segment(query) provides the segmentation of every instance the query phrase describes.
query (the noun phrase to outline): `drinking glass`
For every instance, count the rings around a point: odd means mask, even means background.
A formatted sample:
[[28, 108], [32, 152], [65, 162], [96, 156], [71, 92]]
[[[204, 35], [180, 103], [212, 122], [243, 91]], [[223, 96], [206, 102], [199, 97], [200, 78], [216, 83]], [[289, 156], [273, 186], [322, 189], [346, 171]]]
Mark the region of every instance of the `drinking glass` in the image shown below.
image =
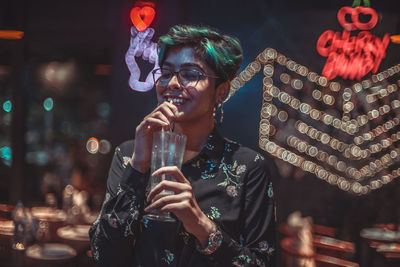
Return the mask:
[[[166, 131], [162, 129], [162, 130], [153, 134], [152, 156], [151, 161], [151, 173], [153, 173], [160, 168], [166, 166], [176, 166], [180, 169], [182, 164], [186, 143], [186, 136], [181, 134], [175, 133], [170, 131]], [[171, 217], [169, 213], [156, 214], [148, 213], [143, 216], [146, 219], [161, 221], [167, 221], [172, 222], [176, 220], [172, 217]], [[153, 176], [152, 174], [149, 181], [151, 189], [152, 189], [159, 183], [164, 180], [169, 180], [174, 181], [174, 179], [171, 175], [167, 175]], [[164, 195], [170, 195], [174, 194], [174, 191], [164, 190], [159, 194]]]

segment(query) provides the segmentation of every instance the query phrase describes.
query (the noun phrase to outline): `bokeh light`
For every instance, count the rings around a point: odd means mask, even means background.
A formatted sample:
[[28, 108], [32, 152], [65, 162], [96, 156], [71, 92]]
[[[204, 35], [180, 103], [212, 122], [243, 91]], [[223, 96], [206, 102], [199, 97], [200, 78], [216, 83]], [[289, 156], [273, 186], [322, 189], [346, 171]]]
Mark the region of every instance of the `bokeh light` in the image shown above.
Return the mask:
[[3, 117], [3, 123], [8, 126], [11, 125], [12, 115], [12, 113], [6, 113]]
[[5, 146], [1, 148], [0, 149], [0, 157], [5, 165], [10, 166], [11, 166], [12, 152], [10, 147], [9, 146]]
[[97, 108], [97, 111], [100, 116], [104, 119], [107, 119], [109, 117], [110, 113], [110, 104], [108, 103], [100, 103]]
[[67, 121], [63, 121], [61, 125], [61, 132], [66, 135], [72, 135], [73, 131], [72, 130], [73, 128], [71, 123]]
[[7, 102], [6, 100], [3, 104], [3, 110], [7, 112], [10, 112], [12, 109], [12, 103], [9, 99]]
[[86, 144], [86, 148], [89, 153], [94, 154], [98, 152], [99, 148], [99, 142], [97, 138], [93, 137], [92, 137], [90, 138], [89, 138]]
[[50, 161], [48, 153], [45, 151], [33, 151], [31, 152], [27, 152], [26, 157], [26, 161], [31, 164], [35, 164], [39, 166], [44, 166]]
[[111, 148], [111, 144], [108, 140], [102, 139], [104, 140], [100, 140], [99, 147], [99, 152], [102, 154], [106, 154], [110, 152]]
[[75, 61], [71, 60], [66, 62], [59, 62], [55, 61], [44, 64], [39, 68], [39, 77], [43, 84], [44, 88], [53, 92], [64, 93], [70, 84], [76, 79], [77, 75], [77, 67]]
[[50, 111], [52, 110], [54, 106], [54, 102], [52, 98], [50, 97], [48, 98], [46, 98], [43, 103], [43, 106], [46, 111]]

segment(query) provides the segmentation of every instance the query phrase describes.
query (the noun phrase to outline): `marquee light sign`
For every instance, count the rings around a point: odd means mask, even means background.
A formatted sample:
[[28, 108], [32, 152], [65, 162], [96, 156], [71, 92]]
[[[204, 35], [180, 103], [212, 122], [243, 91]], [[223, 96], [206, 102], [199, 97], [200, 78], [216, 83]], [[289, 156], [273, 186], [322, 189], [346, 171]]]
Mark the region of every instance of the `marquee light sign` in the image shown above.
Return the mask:
[[[328, 59], [322, 75], [302, 65], [271, 48], [266, 48], [233, 79], [227, 101], [259, 72], [264, 74], [261, 87], [263, 91], [259, 127], [259, 147], [280, 161], [278, 167], [281, 177], [300, 179], [306, 172], [344, 191], [357, 195], [364, 195], [376, 190], [393, 181], [400, 179], [400, 63], [379, 72], [379, 66], [386, 53], [389, 39], [393, 42], [400, 42], [400, 35], [386, 35], [381, 39], [368, 32], [377, 24], [377, 13], [368, 7], [359, 7], [361, 0], [355, 0], [352, 8], [347, 6], [339, 10], [338, 19], [344, 30], [340, 32], [326, 31], [319, 38], [317, 45], [318, 52]], [[359, 79], [352, 84], [339, 78], [335, 81], [328, 80], [339, 76], [346, 79]], [[360, 14], [369, 16], [368, 22], [360, 18]], [[369, 77], [363, 78], [369, 71], [374, 73]], [[350, 33], [356, 30], [360, 31], [352, 36]], [[369, 5], [369, 1], [364, 0], [364, 4]]]
[[[338, 12], [337, 17], [339, 22], [344, 29], [342, 33], [329, 30], [325, 31], [319, 38], [317, 42], [317, 50], [320, 55], [328, 58], [322, 72], [322, 73], [329, 81], [339, 76], [344, 79], [357, 80], [361, 80], [368, 72], [376, 73], [382, 60], [386, 55], [386, 50], [390, 40], [390, 35], [386, 33], [382, 39], [373, 35], [368, 31], [375, 27], [378, 20], [378, 16], [375, 10], [369, 7], [361, 7], [363, 6], [352, 7], [344, 6]], [[369, 21], [365, 22], [361, 22], [359, 18], [361, 14], [365, 16], [370, 16]], [[357, 36], [351, 36], [350, 31], [361, 30]], [[346, 21], [346, 16], [350, 17], [351, 21]]]

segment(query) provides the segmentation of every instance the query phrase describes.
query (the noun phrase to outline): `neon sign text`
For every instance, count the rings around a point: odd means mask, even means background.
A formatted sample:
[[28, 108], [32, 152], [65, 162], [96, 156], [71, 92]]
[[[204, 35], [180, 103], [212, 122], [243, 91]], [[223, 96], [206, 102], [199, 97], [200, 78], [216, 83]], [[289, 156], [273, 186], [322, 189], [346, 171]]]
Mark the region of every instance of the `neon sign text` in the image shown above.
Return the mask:
[[[382, 60], [386, 55], [386, 50], [390, 40], [389, 34], [384, 35], [382, 39], [373, 35], [365, 30], [370, 30], [376, 25], [378, 18], [376, 11], [371, 8], [365, 7], [342, 7], [337, 14], [338, 20], [344, 29], [342, 33], [329, 30], [325, 31], [319, 38], [317, 42], [317, 50], [320, 55], [328, 58], [322, 72], [323, 76], [330, 80], [339, 76], [345, 79], [360, 80], [369, 72], [376, 73]], [[369, 21], [364, 23], [359, 21], [359, 14], [370, 15]], [[357, 36], [351, 36], [349, 32], [355, 30], [361, 30]], [[352, 19], [352, 23], [346, 20], [346, 15], [350, 15]]]
[[390, 37], [388, 33], [381, 39], [366, 31], [362, 31], [356, 36], [350, 36], [350, 32], [344, 30], [343, 33], [327, 30], [319, 37], [317, 44], [317, 50], [320, 55], [328, 58], [322, 72], [325, 77], [330, 80], [338, 76], [339, 76], [345, 79], [355, 79], [359, 80], [370, 72], [376, 73], [382, 60], [386, 55], [386, 49], [390, 41]]

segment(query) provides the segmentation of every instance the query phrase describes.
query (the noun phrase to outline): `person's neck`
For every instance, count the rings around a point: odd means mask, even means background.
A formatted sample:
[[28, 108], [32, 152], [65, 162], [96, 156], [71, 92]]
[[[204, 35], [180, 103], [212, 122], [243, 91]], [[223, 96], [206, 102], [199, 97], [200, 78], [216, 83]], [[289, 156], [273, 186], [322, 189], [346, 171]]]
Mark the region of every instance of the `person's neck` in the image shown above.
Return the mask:
[[185, 157], [186, 161], [199, 153], [206, 142], [208, 138], [209, 134], [210, 134], [214, 127], [214, 119], [208, 119], [206, 120], [199, 120], [187, 122], [176, 122], [174, 131], [183, 134], [187, 137]]

